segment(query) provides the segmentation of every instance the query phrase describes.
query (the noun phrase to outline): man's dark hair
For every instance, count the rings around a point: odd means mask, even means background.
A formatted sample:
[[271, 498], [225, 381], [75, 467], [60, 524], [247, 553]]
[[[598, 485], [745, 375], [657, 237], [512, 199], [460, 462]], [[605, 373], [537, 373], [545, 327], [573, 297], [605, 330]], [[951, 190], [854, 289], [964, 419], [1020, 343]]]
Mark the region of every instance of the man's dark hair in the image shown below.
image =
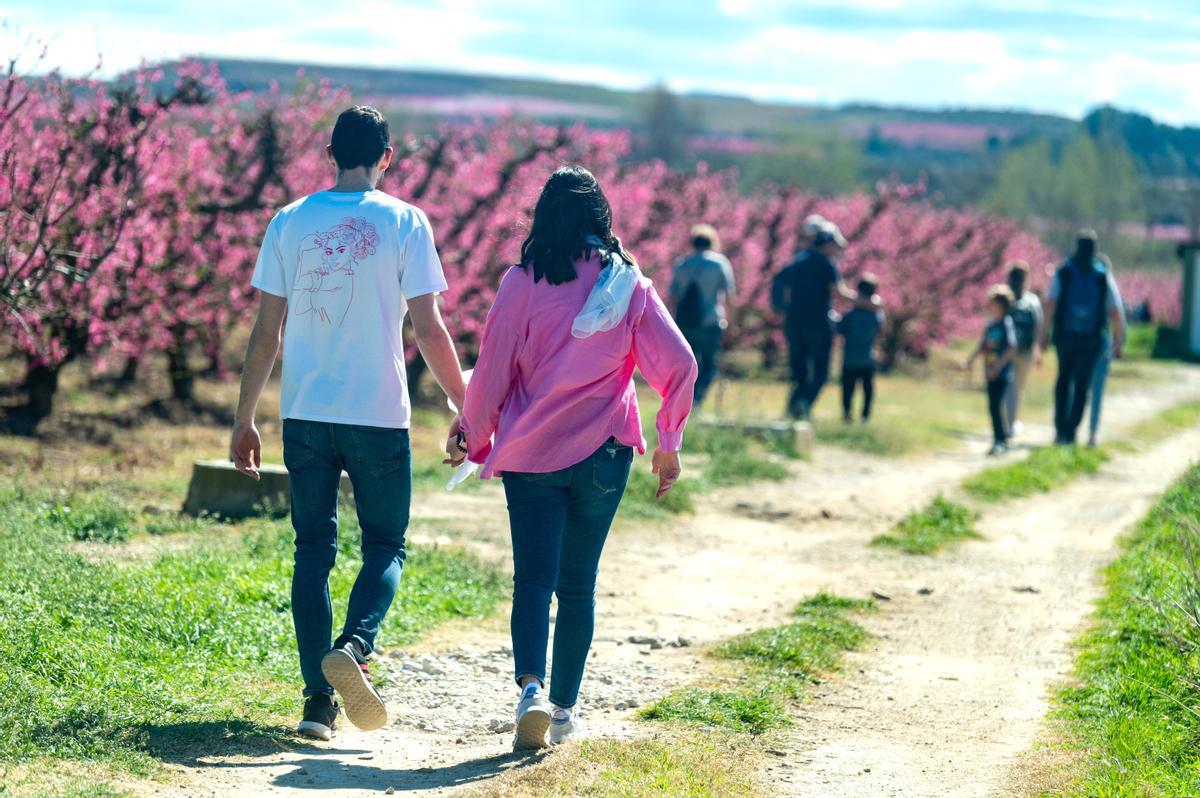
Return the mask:
[[350, 170], [361, 166], [372, 167], [379, 162], [390, 143], [390, 133], [387, 120], [377, 109], [367, 106], [354, 106], [342, 112], [335, 123], [331, 138], [332, 153], [339, 170]]
[[1090, 229], [1085, 229], [1080, 231], [1076, 243], [1076, 247], [1073, 259], [1077, 267], [1090, 266], [1097, 254], [1098, 246], [1098, 239], [1095, 231]]
[[1007, 283], [1012, 290], [1017, 299], [1027, 286], [1030, 270], [1027, 262], [1023, 260], [1016, 260], [1009, 263], [1007, 278]]
[[694, 248], [700, 250], [707, 250], [712, 248], [712, 241], [708, 236], [702, 235], [696, 235], [690, 240]]

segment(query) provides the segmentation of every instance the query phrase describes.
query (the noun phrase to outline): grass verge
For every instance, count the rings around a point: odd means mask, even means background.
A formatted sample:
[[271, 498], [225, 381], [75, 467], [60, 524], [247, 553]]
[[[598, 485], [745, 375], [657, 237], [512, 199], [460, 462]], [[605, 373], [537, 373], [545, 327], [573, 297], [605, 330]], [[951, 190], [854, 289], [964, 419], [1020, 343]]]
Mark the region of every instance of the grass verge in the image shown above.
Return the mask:
[[802, 601], [794, 610], [795, 620], [787, 624], [740, 635], [724, 642], [714, 649], [714, 656], [744, 665], [741, 680], [731, 689], [689, 688], [673, 692], [641, 710], [639, 716], [648, 720], [673, 721], [755, 734], [791, 724], [783, 700], [801, 697], [805, 685], [838, 668], [844, 652], [860, 647], [869, 635], [856, 621], [854, 615], [875, 609], [874, 602], [847, 598], [822, 593]]
[[1200, 795], [1200, 688], [1196, 675], [1200, 652], [1200, 534], [1200, 467], [1193, 467], [1157, 504], [1124, 541], [1122, 554], [1105, 570], [1106, 597], [1097, 606], [1095, 627], [1082, 638], [1076, 669], [1077, 684], [1062, 691], [1058, 697], [1072, 747], [1083, 751], [1067, 794], [1082, 796]]
[[[78, 500], [66, 514], [59, 499], [19, 485], [0, 489], [0, 584], [0, 672], [8, 677], [0, 695], [0, 767], [49, 759], [94, 763], [137, 774], [152, 774], [159, 762], [187, 761], [196, 755], [275, 747], [269, 739], [283, 734], [300, 704], [290, 608], [292, 533], [287, 522], [257, 520], [182, 550], [168, 550], [153, 557], [92, 561], [63, 545], [94, 525], [76, 523]], [[504, 581], [496, 570], [455, 549], [419, 548], [410, 551], [399, 593], [381, 633], [380, 642], [391, 646], [413, 640], [421, 631], [452, 617], [486, 615], [505, 594]], [[343, 606], [359, 562], [357, 526], [352, 515], [344, 519], [338, 565], [331, 580], [335, 601]], [[103, 510], [88, 517], [109, 518]]]
[[1191, 401], [1176, 405], [1136, 424], [1125, 434], [1128, 440], [1136, 444], [1149, 445], [1161, 442], [1176, 432], [1200, 424], [1200, 401]]
[[589, 798], [632, 798], [644, 796], [679, 796], [683, 798], [747, 798], [763, 794], [752, 778], [751, 763], [761, 754], [736, 735], [711, 732], [705, 735], [661, 734], [636, 740], [588, 740], [546, 759], [536, 767], [517, 769], [472, 795], [530, 798], [552, 795], [568, 795]]
[[969, 539], [981, 539], [982, 535], [973, 527], [978, 514], [967, 507], [938, 495], [923, 509], [910, 514], [896, 525], [894, 533], [880, 535], [871, 540], [871, 546], [899, 549], [910, 554], [922, 555], [933, 553], [951, 543]]
[[971, 497], [987, 502], [994, 502], [1050, 491], [1081, 475], [1096, 473], [1109, 456], [1105, 449], [1069, 446], [1034, 448], [1026, 459], [987, 468], [965, 479], [962, 486]]

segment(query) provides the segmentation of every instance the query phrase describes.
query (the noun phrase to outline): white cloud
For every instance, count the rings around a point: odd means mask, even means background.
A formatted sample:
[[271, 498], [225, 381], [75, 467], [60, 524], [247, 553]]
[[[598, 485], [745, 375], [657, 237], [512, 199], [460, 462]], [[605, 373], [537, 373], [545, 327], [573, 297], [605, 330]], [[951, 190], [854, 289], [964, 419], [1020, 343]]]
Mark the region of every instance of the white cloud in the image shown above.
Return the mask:
[[[817, 13], [805, 24], [781, 24], [783, 9], [796, 13], [799, 4], [785, 0], [707, 0], [715, 25], [728, 24], [728, 44], [693, 48], [664, 31], [645, 31], [640, 15], [614, 0], [604, 16], [605, 41], [587, 43], [588, 17], [561, 35], [582, 37], [578, 57], [548, 58], [526, 42], [565, 15], [560, 0], [442, 0], [418, 5], [402, 0], [372, 0], [355, 4], [352, 18], [336, 6], [300, 0], [261, 0], [250, 2], [186, 0], [152, 15], [123, 12], [120, 5], [58, 0], [52, 5], [20, 2], [0, 13], [10, 24], [0, 36], [0, 52], [11, 52], [22, 37], [51, 37], [50, 63], [75, 74], [91, 70], [100, 51], [110, 74], [143, 61], [193, 54], [380, 66], [411, 66], [534, 76], [635, 88], [661, 78], [677, 89], [744, 94], [760, 99], [817, 102], [865, 101], [915, 105], [979, 105], [1029, 108], [1075, 114], [1102, 101], [1145, 110], [1170, 121], [1200, 121], [1200, 43], [1186, 33], [1200, 24], [1200, 15], [1163, 9], [1170, 0], [1131, 5], [1113, 0], [1036, 0], [1018, 5], [1009, 0], [979, 0], [977, 7], [1014, 13], [1079, 13], [1085, 18], [1174, 25], [1182, 33], [1148, 43], [1145, 38], [1096, 41], [1077, 30], [968, 30], [936, 24], [938, 9], [961, 9], [949, 0], [844, 0], [842, 7], [891, 16], [892, 24], [859, 28], [825, 26]], [[619, 47], [622, 27], [662, 46]], [[906, 27], [897, 20], [915, 10], [929, 23]]]

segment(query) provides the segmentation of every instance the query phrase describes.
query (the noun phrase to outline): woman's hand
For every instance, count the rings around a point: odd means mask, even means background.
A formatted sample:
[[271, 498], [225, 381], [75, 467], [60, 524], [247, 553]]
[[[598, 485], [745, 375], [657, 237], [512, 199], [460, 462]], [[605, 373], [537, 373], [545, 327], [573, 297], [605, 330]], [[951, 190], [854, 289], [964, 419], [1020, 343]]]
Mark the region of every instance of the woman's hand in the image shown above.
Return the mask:
[[656, 499], [660, 499], [671, 490], [673, 486], [680, 476], [682, 470], [680, 462], [679, 452], [667, 452], [657, 447], [652, 458], [653, 473], [658, 476], [660, 481], [656, 495]]
[[461, 415], [456, 415], [451, 423], [447, 440], [445, 446], [445, 452], [448, 458], [443, 460], [443, 464], [455, 467], [460, 465], [464, 462], [466, 455], [459, 446], [461, 431], [462, 418]]

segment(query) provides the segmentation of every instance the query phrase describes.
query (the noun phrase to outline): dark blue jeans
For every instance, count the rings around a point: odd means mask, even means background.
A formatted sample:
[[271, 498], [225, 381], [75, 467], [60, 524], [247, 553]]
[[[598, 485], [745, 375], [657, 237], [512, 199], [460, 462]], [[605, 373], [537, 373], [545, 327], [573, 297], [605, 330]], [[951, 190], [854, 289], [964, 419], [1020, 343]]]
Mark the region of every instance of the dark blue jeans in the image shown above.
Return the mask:
[[832, 331], [827, 325], [808, 328], [795, 328], [787, 331], [792, 388], [788, 406], [789, 416], [798, 417], [808, 414], [828, 379], [832, 344]]
[[603, 546], [627, 484], [633, 457], [632, 449], [610, 440], [584, 461], [560, 471], [538, 474], [509, 472], [502, 474], [510, 518], [514, 565], [514, 585], [511, 624], [516, 679], [532, 675], [545, 683], [550, 601], [553, 593], [558, 601], [553, 648], [553, 675], [549, 696], [554, 705], [570, 708], [576, 704], [594, 629], [595, 585]]
[[1104, 339], [1102, 335], [1078, 335], [1064, 332], [1057, 335], [1056, 344], [1059, 366], [1055, 389], [1055, 423], [1058, 443], [1073, 443], [1087, 406], [1089, 390], [1095, 375], [1095, 367], [1103, 349]]
[[390, 606], [399, 583], [406, 553], [405, 542], [411, 497], [411, 454], [408, 430], [287, 419], [283, 424], [284, 459], [290, 475], [292, 525], [295, 531], [295, 561], [291, 597], [305, 695], [334, 692], [321, 671], [321, 660], [331, 647], [333, 616], [328, 580], [338, 549], [338, 496], [341, 473], [346, 470], [352, 483], [361, 536], [362, 565], [350, 595], [343, 633], [332, 645], [339, 646], [356, 639], [366, 654], [372, 651], [381, 622]]
[[722, 335], [721, 326], [715, 325], [680, 329], [692, 350], [698, 365], [698, 374], [694, 389], [694, 404], [701, 404], [718, 373], [718, 357], [720, 350]]

